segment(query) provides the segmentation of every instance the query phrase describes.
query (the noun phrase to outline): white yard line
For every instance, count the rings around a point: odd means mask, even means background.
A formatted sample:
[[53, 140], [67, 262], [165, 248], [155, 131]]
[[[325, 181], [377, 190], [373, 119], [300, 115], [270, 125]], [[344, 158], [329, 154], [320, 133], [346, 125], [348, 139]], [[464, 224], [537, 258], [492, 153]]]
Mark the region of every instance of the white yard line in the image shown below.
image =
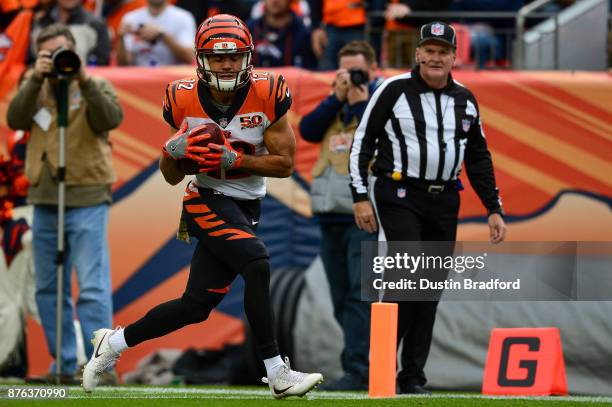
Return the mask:
[[[272, 398], [268, 389], [235, 389], [230, 387], [214, 388], [155, 387], [98, 387], [95, 392], [90, 394], [84, 393], [80, 387], [68, 387], [68, 399], [163, 399], [167, 398], [188, 399], [198, 398], [207, 399], [265, 399]], [[430, 396], [412, 395], [399, 395], [398, 398], [441, 399], [471, 399], [514, 400], [549, 401], [557, 403], [570, 402], [589, 402], [612, 403], [612, 397], [577, 396], [559, 397], [542, 396], [538, 397], [516, 396], [487, 396], [476, 394], [434, 394]], [[307, 398], [312, 400], [321, 399], [331, 400], [350, 399], [368, 399], [367, 392], [331, 392], [315, 391], [308, 394]], [[24, 387], [21, 385], [0, 385], [0, 392], [4, 393], [7, 388]]]
[[[210, 388], [200, 389], [176, 387], [100, 387], [91, 395], [86, 394], [76, 395], [71, 390], [70, 398], [101, 398], [113, 398], [113, 393], [122, 398], [163, 398], [181, 396], [188, 398], [196, 395], [203, 398], [227, 398], [231, 399], [258, 398], [269, 398], [271, 393], [267, 390], [258, 390], [234, 389], [226, 387], [222, 388]], [[442, 398], [465, 399], [518, 400], [535, 400], [561, 402], [565, 401], [591, 403], [591, 402], [612, 403], [612, 397], [574, 396], [563, 397], [541, 396], [537, 397], [519, 396], [486, 396], [479, 394], [434, 394], [430, 396], [408, 395], [400, 395], [401, 398]], [[308, 394], [308, 398], [313, 399], [367, 399], [368, 395], [364, 392], [328, 392], [316, 391]], [[133, 393], [132, 397], [119, 393]], [[80, 389], [75, 386], [74, 390]]]

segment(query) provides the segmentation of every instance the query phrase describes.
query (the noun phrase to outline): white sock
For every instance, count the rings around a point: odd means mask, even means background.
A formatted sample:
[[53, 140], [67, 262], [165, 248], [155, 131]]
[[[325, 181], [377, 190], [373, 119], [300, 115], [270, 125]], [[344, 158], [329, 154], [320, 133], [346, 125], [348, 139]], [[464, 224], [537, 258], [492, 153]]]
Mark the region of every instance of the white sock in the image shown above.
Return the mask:
[[121, 328], [112, 333], [109, 338], [109, 344], [112, 350], [119, 353], [128, 348], [128, 346], [125, 340], [124, 333], [124, 329]]
[[271, 378], [275, 376], [278, 369], [282, 366], [284, 366], [284, 363], [280, 355], [271, 358], [265, 359], [264, 360], [267, 376], [269, 378]]

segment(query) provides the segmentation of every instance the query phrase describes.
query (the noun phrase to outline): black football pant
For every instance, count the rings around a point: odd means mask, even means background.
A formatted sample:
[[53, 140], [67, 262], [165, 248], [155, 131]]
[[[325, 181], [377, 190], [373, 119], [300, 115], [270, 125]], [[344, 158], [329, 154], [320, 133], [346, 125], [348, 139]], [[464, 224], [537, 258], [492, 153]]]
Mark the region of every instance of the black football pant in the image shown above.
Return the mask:
[[[427, 192], [427, 185], [395, 181], [381, 176], [374, 183], [374, 202], [381, 227], [379, 231], [379, 240], [394, 241], [440, 241], [455, 242], [456, 236], [458, 214], [460, 199], [456, 187], [447, 187], [443, 192], [435, 193]], [[438, 301], [403, 301], [398, 303], [398, 344], [403, 338], [403, 348], [401, 356], [402, 368], [398, 375], [399, 386], [413, 384], [422, 385], [426, 383], [424, 368], [429, 353]], [[452, 255], [452, 245], [445, 245], [445, 249], [451, 252], [442, 255]]]
[[245, 281], [244, 303], [245, 311], [261, 354], [264, 359], [278, 355], [279, 351], [273, 330], [273, 317], [269, 292], [270, 272], [268, 252], [263, 243], [254, 233], [260, 217], [260, 200], [236, 200], [209, 189], [199, 188], [190, 183], [183, 201], [183, 215], [190, 235], [198, 238], [198, 243], [193, 255], [186, 289], [182, 297], [159, 305], [150, 310], [143, 318], [126, 327], [124, 333], [128, 346], [133, 346], [144, 341], [162, 336], [177, 330], [187, 325], [201, 322], [207, 319], [211, 311], [218, 305], [230, 288], [231, 284], [238, 274], [242, 275]]

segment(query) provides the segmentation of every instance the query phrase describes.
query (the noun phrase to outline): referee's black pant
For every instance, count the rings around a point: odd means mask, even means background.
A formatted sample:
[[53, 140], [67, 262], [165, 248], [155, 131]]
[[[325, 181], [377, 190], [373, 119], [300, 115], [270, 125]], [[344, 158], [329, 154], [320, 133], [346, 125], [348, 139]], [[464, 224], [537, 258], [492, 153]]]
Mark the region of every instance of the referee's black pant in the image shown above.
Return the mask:
[[[379, 223], [379, 240], [390, 241], [455, 241], [460, 199], [455, 183], [444, 184], [444, 190], [440, 192], [440, 188], [430, 188], [430, 184], [415, 180], [398, 182], [386, 177], [378, 177], [374, 183], [374, 201]], [[404, 301], [398, 303], [398, 345], [403, 338], [403, 349], [401, 355], [402, 368], [397, 378], [400, 388], [411, 385], [424, 385], [426, 381], [424, 369], [430, 348], [438, 301]]]

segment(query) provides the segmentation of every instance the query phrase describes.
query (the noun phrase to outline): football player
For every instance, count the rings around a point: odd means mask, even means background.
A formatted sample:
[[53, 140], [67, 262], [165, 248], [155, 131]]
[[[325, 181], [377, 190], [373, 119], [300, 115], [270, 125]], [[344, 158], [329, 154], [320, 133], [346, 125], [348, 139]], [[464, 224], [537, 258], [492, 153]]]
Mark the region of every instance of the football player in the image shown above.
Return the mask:
[[[259, 222], [261, 201], [266, 191], [265, 177], [288, 177], [292, 173], [295, 148], [294, 134], [286, 116], [291, 104], [291, 95], [283, 77], [266, 72], [253, 72], [252, 60], [253, 46], [251, 35], [243, 22], [234, 16], [225, 14], [207, 18], [199, 27], [195, 40], [197, 64], [197, 75], [172, 82], [166, 87], [162, 116], [170, 124], [172, 136], [163, 147], [160, 169], [166, 181], [174, 186], [185, 178], [184, 160], [190, 159], [198, 164], [198, 173], [188, 185], [184, 195], [181, 228], [187, 236], [195, 236], [198, 242], [193, 255], [187, 287], [182, 297], [156, 306], [141, 319], [123, 329], [100, 329], [93, 334], [94, 354], [83, 370], [83, 386], [86, 391], [94, 390], [101, 374], [115, 363], [122, 351], [144, 341], [162, 336], [188, 325], [204, 321], [223, 298], [238, 273], [245, 280], [244, 307], [267, 372], [266, 382], [275, 398], [304, 395], [324, 380], [320, 373], [307, 374], [291, 370], [287, 359], [282, 361], [273, 331], [273, 318], [269, 294], [270, 268], [268, 250], [254, 232]], [[214, 143], [209, 141], [215, 126], [223, 128], [222, 142]]]

